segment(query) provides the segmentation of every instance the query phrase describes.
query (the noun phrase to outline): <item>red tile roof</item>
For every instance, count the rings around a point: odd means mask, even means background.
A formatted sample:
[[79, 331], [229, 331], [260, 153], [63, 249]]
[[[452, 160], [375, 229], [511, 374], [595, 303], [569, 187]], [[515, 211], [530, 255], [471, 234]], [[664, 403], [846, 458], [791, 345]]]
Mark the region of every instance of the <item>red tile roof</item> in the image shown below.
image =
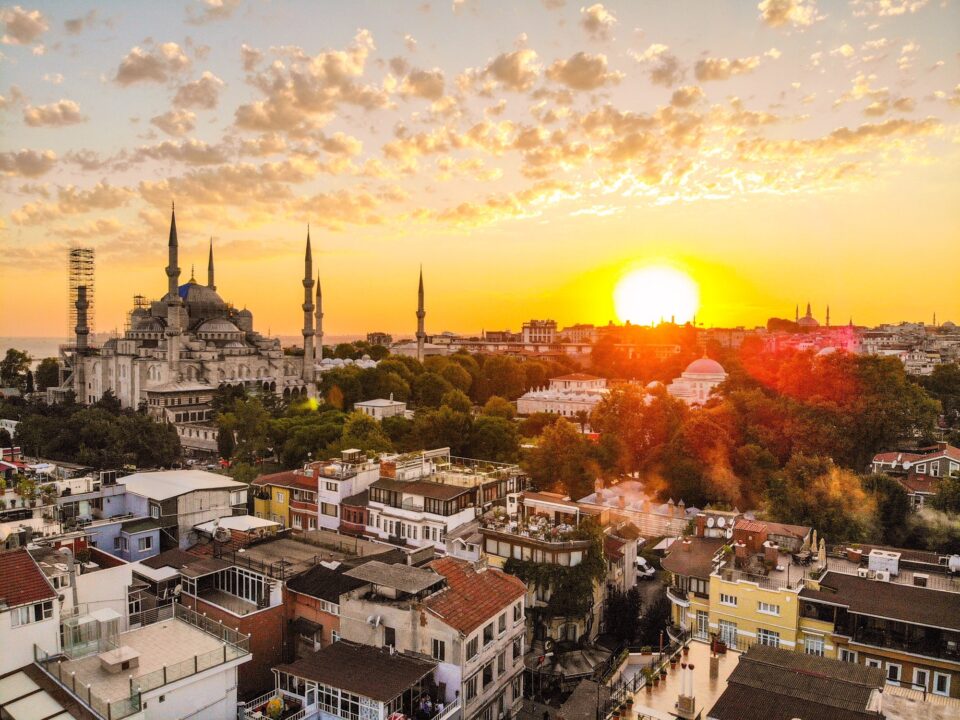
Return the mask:
[[282, 487], [294, 487], [306, 489], [314, 491], [318, 491], [319, 481], [317, 477], [307, 477], [298, 471], [283, 471], [281, 472], [260, 476], [253, 481], [253, 484], [260, 486], [272, 485]]
[[499, 613], [525, 594], [526, 586], [516, 577], [494, 568], [477, 569], [474, 565], [466, 561], [450, 557], [445, 557], [432, 561], [428, 566], [446, 578], [447, 587], [424, 600], [425, 607], [449, 625], [466, 635], [492, 619]]
[[10, 608], [56, 598], [57, 594], [41, 569], [24, 548], [12, 551], [0, 553], [0, 600]]
[[613, 559], [622, 558], [624, 554], [622, 550], [626, 543], [622, 540], [617, 539], [608, 535], [604, 537], [604, 549], [606, 557]]
[[896, 476], [895, 478], [910, 494], [920, 493], [936, 495], [939, 491], [940, 478], [927, 475], [922, 475], [912, 472], [906, 476]]

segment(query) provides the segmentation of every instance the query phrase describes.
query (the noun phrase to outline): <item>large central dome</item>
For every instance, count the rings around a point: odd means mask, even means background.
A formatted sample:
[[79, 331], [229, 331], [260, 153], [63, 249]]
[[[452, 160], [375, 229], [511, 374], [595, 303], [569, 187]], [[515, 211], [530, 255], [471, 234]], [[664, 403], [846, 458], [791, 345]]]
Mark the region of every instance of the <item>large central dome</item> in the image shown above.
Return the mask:
[[199, 284], [192, 278], [188, 283], [179, 287], [178, 292], [186, 307], [191, 320], [203, 319], [226, 316], [228, 308], [225, 302], [213, 288]]
[[685, 374], [714, 375], [718, 375], [725, 374], [725, 370], [717, 361], [707, 358], [701, 358], [692, 362], [685, 370]]

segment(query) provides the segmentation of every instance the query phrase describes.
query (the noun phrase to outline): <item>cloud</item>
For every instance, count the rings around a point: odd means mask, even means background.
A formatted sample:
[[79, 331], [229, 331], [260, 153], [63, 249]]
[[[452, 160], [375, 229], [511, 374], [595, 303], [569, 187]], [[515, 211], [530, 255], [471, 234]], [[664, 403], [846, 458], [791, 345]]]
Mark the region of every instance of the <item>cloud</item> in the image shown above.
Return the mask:
[[239, 0], [199, 0], [200, 10], [198, 11], [195, 5], [191, 5], [187, 6], [187, 18], [186, 23], [194, 25], [201, 25], [209, 22], [228, 19], [239, 6]]
[[414, 53], [417, 49], [417, 41], [413, 36], [409, 34], [404, 34], [404, 42], [405, 46], [409, 52]]
[[599, 2], [589, 7], [581, 7], [580, 11], [581, 16], [580, 23], [591, 39], [599, 41], [605, 41], [611, 38], [613, 28], [617, 22], [617, 18]]
[[11, 213], [11, 218], [17, 225], [39, 225], [65, 215], [80, 214], [97, 210], [112, 210], [127, 204], [133, 196], [132, 191], [127, 188], [109, 185], [106, 181], [101, 181], [91, 189], [81, 189], [75, 186], [58, 187], [57, 202], [44, 202], [28, 203]]
[[183, 85], [178, 89], [173, 101], [174, 106], [183, 108], [214, 109], [218, 103], [220, 90], [224, 87], [224, 82], [210, 71], [204, 71], [200, 79]]
[[192, 131], [195, 127], [196, 115], [191, 111], [175, 109], [151, 118], [150, 122], [165, 133], [175, 137], [182, 136]]
[[330, 230], [340, 230], [349, 225], [367, 226], [384, 224], [385, 219], [378, 211], [384, 201], [364, 188], [352, 188], [329, 192], [321, 192], [311, 196], [296, 199], [291, 205], [291, 211], [299, 214], [305, 218]]
[[62, 84], [64, 77], [61, 73], [45, 73], [41, 79], [45, 82], [57, 85]]
[[845, 58], [849, 58], [853, 56], [856, 52], [854, 48], [849, 44], [846, 43], [830, 51], [830, 55], [835, 56], [840, 56]]
[[52, 234], [56, 236], [71, 239], [95, 239], [118, 233], [122, 227], [120, 222], [115, 218], [98, 218], [79, 225], [61, 225], [53, 228]]
[[566, 5], [566, 0], [541, 0], [541, 4], [548, 10], [557, 10], [562, 8]]
[[502, 85], [506, 89], [518, 92], [529, 90], [538, 79], [541, 69], [536, 51], [528, 48], [522, 48], [515, 51], [499, 55], [489, 62], [483, 72], [484, 76], [491, 77]]
[[184, 53], [180, 46], [173, 42], [160, 44], [155, 50], [144, 49], [138, 46], [131, 49], [121, 62], [116, 73], [115, 81], [124, 86], [139, 82], [158, 82], [162, 83], [182, 72], [190, 66], [190, 60]]
[[95, 8], [84, 15], [80, 17], [75, 18], [64, 21], [64, 28], [67, 33], [71, 35], [75, 35], [80, 33], [85, 29], [89, 28], [96, 21], [98, 13]]
[[518, 192], [492, 195], [481, 203], [465, 202], [445, 210], [423, 213], [420, 217], [458, 226], [473, 227], [487, 224], [501, 220], [535, 216], [541, 214], [543, 209], [565, 198], [576, 197], [576, 192], [571, 184], [557, 181], [541, 181], [526, 189]]
[[57, 155], [51, 150], [40, 151], [24, 149], [14, 152], [0, 152], [0, 171], [6, 175], [25, 177], [38, 177], [52, 169], [57, 159]]
[[675, 90], [671, 98], [671, 105], [681, 108], [686, 108], [692, 105], [704, 97], [704, 92], [699, 86], [685, 86]]
[[254, 138], [241, 140], [240, 149], [241, 154], [250, 156], [263, 157], [278, 154], [286, 150], [287, 146], [286, 140], [279, 133], [266, 133]]
[[347, 50], [326, 50], [313, 57], [307, 56], [299, 47], [288, 48], [283, 51], [292, 56], [289, 66], [281, 61], [274, 62], [267, 70], [251, 78], [250, 82], [265, 95], [265, 99], [239, 106], [235, 112], [235, 125], [242, 129], [268, 132], [283, 131], [302, 134], [327, 121], [342, 104], [351, 105], [368, 111], [391, 106], [389, 96], [383, 89], [360, 83], [368, 57], [375, 48], [369, 31], [360, 29]]
[[398, 92], [405, 97], [418, 97], [435, 101], [440, 99], [444, 94], [445, 82], [443, 73], [438, 67], [431, 70], [424, 70], [414, 69], [402, 79]]
[[618, 72], [609, 72], [607, 68], [607, 58], [604, 54], [592, 55], [582, 52], [578, 52], [567, 60], [557, 60], [548, 69], [546, 74], [549, 79], [567, 86], [575, 90], [594, 90], [603, 86], [618, 83], [624, 75]]
[[204, 142], [191, 138], [178, 143], [167, 141], [151, 146], [142, 146], [132, 153], [131, 161], [141, 161], [149, 159], [158, 160], [171, 160], [183, 162], [189, 165], [217, 165], [227, 162], [227, 157], [222, 147], [211, 146]]
[[32, 127], [61, 127], [84, 122], [87, 118], [81, 114], [79, 105], [75, 101], [62, 99], [56, 103], [40, 106], [28, 105], [23, 112], [23, 118], [26, 124]]
[[707, 58], [699, 60], [695, 65], [694, 72], [696, 79], [701, 82], [725, 80], [735, 75], [745, 74], [754, 71], [760, 64], [760, 59], [757, 55], [752, 57], [731, 59], [723, 58]]
[[893, 17], [915, 13], [922, 9], [928, 4], [929, 0], [852, 0], [853, 15], [857, 17], [871, 16], [878, 17]]
[[10, 8], [0, 9], [0, 20], [4, 25], [4, 34], [2, 38], [2, 44], [21, 45], [30, 44], [48, 30], [49, 26], [46, 18], [40, 10], [26, 10], [17, 5]]
[[762, 0], [757, 6], [760, 13], [761, 20], [770, 27], [782, 27], [786, 25], [791, 25], [797, 27], [806, 27], [823, 18], [817, 14], [816, 0]]
[[662, 44], [656, 43], [651, 45], [642, 53], [631, 52], [631, 56], [638, 62], [649, 67], [650, 79], [652, 83], [667, 87], [671, 87], [682, 79], [684, 73], [676, 56], [669, 52], [669, 47]]
[[259, 49], [243, 44], [241, 47], [241, 57], [243, 68], [246, 72], [252, 72], [263, 58], [263, 54]]

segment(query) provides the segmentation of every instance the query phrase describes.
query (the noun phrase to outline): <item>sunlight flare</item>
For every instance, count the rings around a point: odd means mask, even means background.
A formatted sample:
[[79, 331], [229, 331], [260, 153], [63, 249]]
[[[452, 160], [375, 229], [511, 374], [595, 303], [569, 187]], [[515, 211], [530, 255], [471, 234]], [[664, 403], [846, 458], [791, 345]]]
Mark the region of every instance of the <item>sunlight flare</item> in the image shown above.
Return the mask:
[[632, 270], [619, 281], [614, 291], [614, 304], [620, 320], [645, 325], [672, 320], [678, 323], [692, 321], [699, 307], [699, 288], [695, 281], [685, 272], [668, 266], [654, 265]]

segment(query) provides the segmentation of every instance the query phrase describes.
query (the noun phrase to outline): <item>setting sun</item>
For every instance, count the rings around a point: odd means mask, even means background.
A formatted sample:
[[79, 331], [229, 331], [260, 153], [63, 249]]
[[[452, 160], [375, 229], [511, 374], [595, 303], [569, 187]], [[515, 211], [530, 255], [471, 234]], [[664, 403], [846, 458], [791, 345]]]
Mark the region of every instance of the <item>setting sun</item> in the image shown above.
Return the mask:
[[614, 300], [616, 311], [621, 321], [645, 325], [671, 319], [679, 323], [691, 321], [696, 314], [699, 304], [699, 288], [689, 275], [674, 268], [662, 266], [650, 266], [632, 271], [620, 280], [614, 291]]

